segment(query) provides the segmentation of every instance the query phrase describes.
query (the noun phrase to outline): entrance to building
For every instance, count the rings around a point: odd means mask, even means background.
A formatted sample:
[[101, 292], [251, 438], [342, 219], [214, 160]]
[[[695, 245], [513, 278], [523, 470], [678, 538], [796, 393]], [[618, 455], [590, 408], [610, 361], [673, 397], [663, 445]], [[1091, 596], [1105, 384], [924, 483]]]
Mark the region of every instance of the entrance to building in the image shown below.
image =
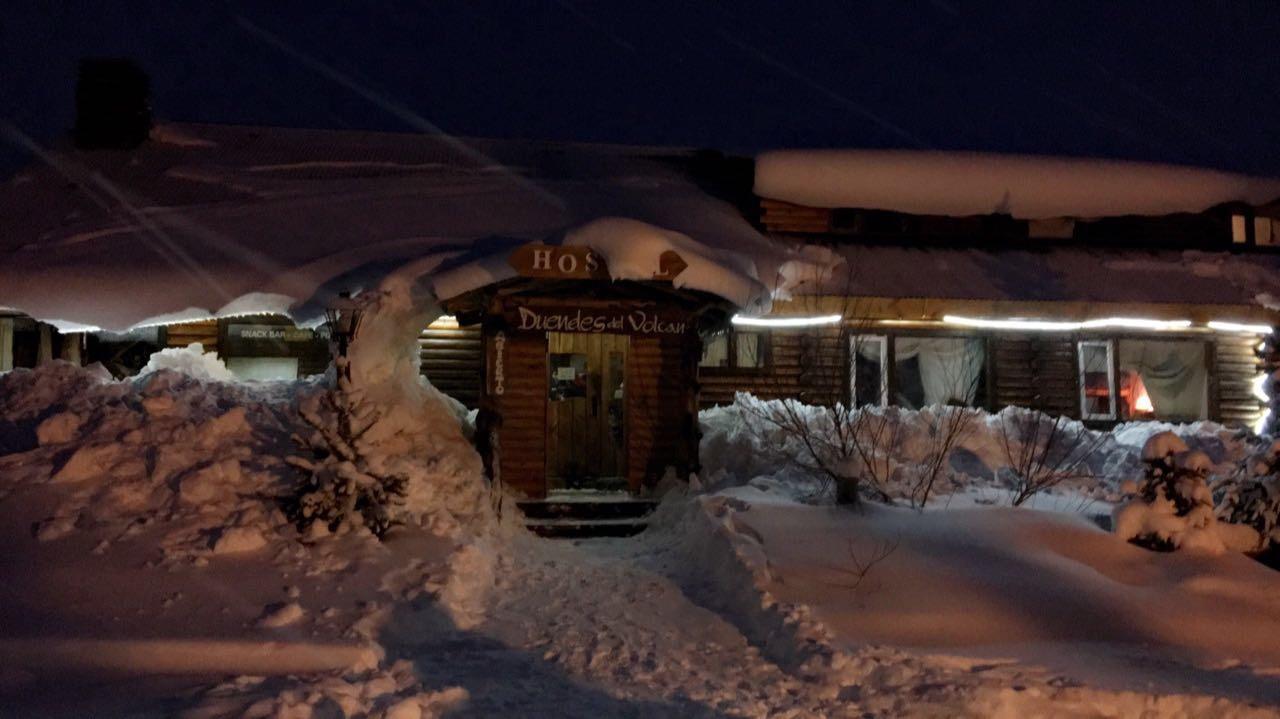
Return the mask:
[[546, 431], [547, 460], [546, 465], [548, 488], [576, 490], [623, 490], [627, 488], [626, 474], [625, 379], [629, 346], [629, 336], [613, 334], [548, 333], [548, 393]]

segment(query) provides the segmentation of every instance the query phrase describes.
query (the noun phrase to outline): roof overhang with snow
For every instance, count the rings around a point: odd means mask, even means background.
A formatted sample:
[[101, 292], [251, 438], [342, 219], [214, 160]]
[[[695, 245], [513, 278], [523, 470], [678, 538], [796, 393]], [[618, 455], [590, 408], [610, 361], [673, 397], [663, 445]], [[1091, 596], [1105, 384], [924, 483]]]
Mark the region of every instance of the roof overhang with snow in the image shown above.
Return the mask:
[[1200, 168], [1111, 160], [956, 152], [845, 149], [841, 150], [785, 150], [765, 152], [756, 159], [755, 192], [762, 197], [815, 208], [859, 208], [956, 217], [1004, 214], [1020, 219], [1089, 218], [1140, 215], [1152, 216], [1201, 212], [1220, 205], [1238, 203], [1254, 206], [1280, 200], [1280, 179], [1255, 177]]
[[525, 141], [461, 140], [447, 136], [199, 125], [161, 125], [147, 143], [133, 151], [36, 150], [39, 162], [6, 182], [0, 202], [0, 303], [67, 328], [121, 330], [142, 325], [265, 312], [286, 314], [303, 323], [320, 321], [324, 304], [338, 292], [375, 287], [392, 273], [411, 273], [439, 299], [509, 277], [509, 253], [528, 242], [590, 246], [605, 256], [614, 279], [628, 279], [649, 273], [664, 251], [675, 250], [687, 265], [672, 284], [717, 294], [741, 307], [758, 311], [806, 263], [802, 253], [760, 235], [732, 202], [713, 195], [692, 171], [695, 152]]

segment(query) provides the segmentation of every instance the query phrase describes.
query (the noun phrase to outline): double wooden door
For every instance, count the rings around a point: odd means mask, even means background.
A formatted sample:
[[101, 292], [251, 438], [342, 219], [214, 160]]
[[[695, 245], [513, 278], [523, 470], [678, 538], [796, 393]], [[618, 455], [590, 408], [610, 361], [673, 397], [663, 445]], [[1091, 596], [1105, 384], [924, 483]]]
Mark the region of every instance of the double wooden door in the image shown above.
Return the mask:
[[626, 335], [571, 333], [548, 333], [547, 470], [548, 488], [553, 489], [625, 489], [626, 414], [624, 396], [629, 339]]

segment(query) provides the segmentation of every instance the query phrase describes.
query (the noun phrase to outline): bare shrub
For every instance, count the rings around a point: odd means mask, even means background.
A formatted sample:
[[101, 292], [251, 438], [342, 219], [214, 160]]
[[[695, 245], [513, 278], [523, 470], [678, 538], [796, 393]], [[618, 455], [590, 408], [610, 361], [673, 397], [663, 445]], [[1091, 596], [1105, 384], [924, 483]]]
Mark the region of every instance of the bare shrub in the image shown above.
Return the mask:
[[847, 543], [848, 566], [829, 567], [830, 570], [843, 577], [843, 581], [833, 582], [832, 586], [850, 590], [856, 593], [862, 586], [872, 569], [893, 554], [899, 547], [902, 538], [898, 537], [891, 540], [878, 540], [868, 553], [864, 555], [859, 553], [852, 538]]
[[1000, 444], [1007, 462], [1006, 472], [1012, 477], [1015, 494], [1011, 502], [1015, 506], [1019, 506], [1036, 494], [1056, 487], [1068, 481], [1091, 478], [1093, 474], [1088, 465], [1088, 461], [1102, 445], [1108, 435], [1083, 429], [1077, 432], [1071, 430], [1071, 420], [1062, 416], [1050, 416], [1038, 410], [1014, 410], [1008, 408], [1000, 414]]
[[952, 451], [971, 431], [973, 422], [978, 416], [978, 412], [972, 408], [953, 406], [940, 406], [933, 408], [928, 427], [928, 444], [924, 458], [908, 485], [908, 499], [911, 506], [917, 509], [923, 509], [933, 493], [938, 481], [946, 473]]

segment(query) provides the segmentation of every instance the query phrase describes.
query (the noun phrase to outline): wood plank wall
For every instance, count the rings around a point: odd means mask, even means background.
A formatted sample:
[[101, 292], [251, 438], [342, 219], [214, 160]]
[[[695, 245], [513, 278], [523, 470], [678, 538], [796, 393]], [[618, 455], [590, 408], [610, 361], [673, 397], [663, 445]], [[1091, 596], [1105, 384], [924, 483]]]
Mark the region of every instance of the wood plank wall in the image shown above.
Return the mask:
[[1211, 411], [1223, 424], [1252, 427], [1261, 416], [1265, 404], [1253, 394], [1254, 378], [1263, 371], [1263, 365], [1255, 347], [1261, 342], [1261, 338], [1253, 335], [1219, 335], [1214, 342], [1211, 377], [1211, 397], [1216, 397], [1216, 408], [1211, 400]]
[[[546, 444], [545, 427], [547, 416], [548, 373], [547, 364], [547, 338], [543, 333], [504, 333], [505, 341], [502, 356], [504, 381], [502, 394], [495, 394], [491, 370], [484, 391], [484, 400], [502, 420], [498, 432], [499, 480], [508, 488], [529, 498], [542, 498], [546, 496]], [[495, 336], [487, 333], [485, 340], [486, 361], [491, 368], [496, 361]]]
[[671, 465], [682, 478], [697, 468], [698, 431], [696, 418], [697, 404], [697, 361], [700, 354], [700, 344], [683, 336], [633, 336], [631, 340], [625, 389], [627, 446], [627, 475], [632, 492], [655, 484]]
[[828, 233], [832, 228], [832, 211], [828, 209], [808, 207], [771, 199], [761, 198], [761, 222], [768, 232], [817, 234]]
[[[700, 407], [732, 404], [736, 391], [747, 391], [763, 398], [797, 397], [814, 404], [830, 404], [847, 398], [848, 353], [838, 329], [827, 329], [820, 333], [775, 331], [768, 334], [772, 355], [772, 366], [763, 371], [699, 368]], [[993, 412], [1009, 405], [1023, 406], [1078, 419], [1080, 414], [1076, 341], [1084, 338], [1065, 333], [990, 333], [987, 337], [987, 374], [990, 390], [985, 407]], [[1260, 340], [1252, 335], [1216, 334], [1182, 338], [1187, 340], [1210, 342], [1210, 418], [1230, 426], [1254, 426], [1265, 405], [1252, 394], [1254, 378], [1263, 370], [1254, 348]]]
[[777, 331], [764, 333], [764, 340], [769, 343], [770, 366], [762, 370], [741, 370], [714, 368], [699, 368], [700, 404], [702, 408], [733, 403], [735, 392], [746, 391], [765, 399], [796, 397], [813, 404], [832, 404], [838, 401], [845, 401], [848, 395], [848, 353], [845, 341], [847, 335], [837, 328], [823, 328], [816, 331], [791, 332]]
[[1073, 338], [1068, 335], [1025, 334], [1021, 335], [999, 334], [991, 337], [987, 344], [989, 355], [988, 365], [994, 376], [993, 411], [1012, 405], [1041, 410], [1051, 414], [1079, 419], [1078, 377], [1076, 349]]
[[421, 363], [421, 371], [435, 387], [472, 409], [478, 407], [483, 379], [483, 349], [480, 326], [453, 328], [426, 328], [418, 339]]
[[183, 348], [192, 343], [198, 342], [202, 345], [205, 352], [219, 352], [219, 329], [217, 320], [206, 320], [181, 324], [170, 325], [165, 328], [165, 346], [172, 348]]

